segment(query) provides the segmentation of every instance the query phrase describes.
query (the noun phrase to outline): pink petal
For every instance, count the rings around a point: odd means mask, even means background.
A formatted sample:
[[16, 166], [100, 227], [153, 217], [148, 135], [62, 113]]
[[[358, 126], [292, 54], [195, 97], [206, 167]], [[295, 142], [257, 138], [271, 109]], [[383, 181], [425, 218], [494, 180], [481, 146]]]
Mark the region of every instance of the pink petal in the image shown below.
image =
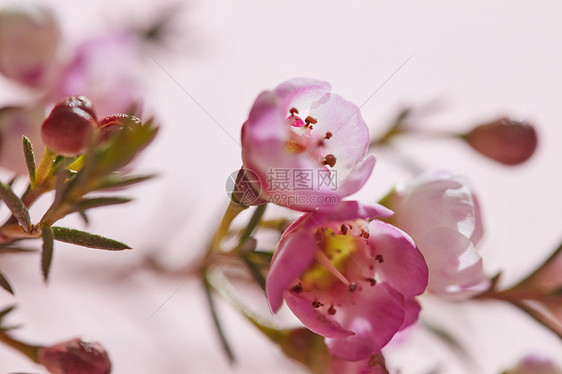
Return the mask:
[[345, 179], [340, 182], [338, 186], [339, 192], [341, 196], [347, 196], [352, 194], [358, 191], [362, 188], [369, 178], [371, 174], [375, 164], [376, 159], [374, 155], [368, 154], [365, 158], [356, 165], [354, 170], [347, 175]]
[[332, 357], [332, 361], [330, 367], [330, 374], [387, 374], [389, 373], [386, 367], [384, 358], [380, 352], [359, 361], [347, 361], [339, 359], [336, 357]]
[[316, 333], [325, 337], [338, 338], [350, 336], [354, 335], [354, 333], [344, 328], [335, 320], [326, 316], [317, 309], [315, 309], [309, 301], [289, 291], [285, 295], [285, 300], [288, 306], [295, 315], [307, 328]]
[[283, 295], [288, 288], [303, 274], [313, 261], [317, 246], [315, 238], [307, 231], [303, 231], [286, 237], [279, 243], [274, 261], [272, 261], [271, 267], [266, 280], [266, 296], [273, 312], [277, 312], [281, 306], [283, 301]]
[[350, 172], [355, 168], [356, 164], [365, 158], [368, 152], [370, 141], [369, 130], [361, 116], [359, 108], [354, 104], [347, 101], [337, 94], [330, 94], [328, 100], [320, 105], [313, 105], [310, 111], [310, 115], [319, 121], [314, 126], [313, 133], [317, 133], [321, 138], [328, 132], [332, 132], [332, 137], [324, 142], [324, 152], [327, 154], [332, 154], [336, 155], [337, 159], [334, 169], [338, 171], [338, 179], [345, 179]]
[[373, 219], [369, 224], [369, 236], [368, 241], [371, 251], [371, 256], [374, 257], [381, 254], [383, 262], [376, 264], [376, 273], [379, 275], [395, 289], [407, 297], [411, 297], [423, 293], [428, 283], [428, 268], [422, 255], [411, 238], [401, 230], [387, 223]]
[[482, 269], [482, 260], [480, 256], [469, 239], [460, 233], [450, 229], [442, 228], [438, 228], [433, 230], [418, 241], [418, 245], [424, 256], [430, 270], [428, 289], [434, 293], [443, 294], [451, 293], [462, 294], [469, 294], [482, 291], [486, 287], [488, 280]]
[[480, 217], [474, 206], [473, 194], [467, 183], [462, 177], [453, 175], [447, 172], [432, 172], [423, 174], [408, 185], [397, 187], [398, 194], [391, 207], [396, 213], [393, 223], [407, 232], [416, 239], [421, 237], [434, 228], [443, 227], [455, 230], [470, 238], [477, 229], [481, 229]]
[[327, 82], [306, 78], [295, 78], [282, 83], [275, 88], [274, 93], [280, 98], [283, 103], [284, 112], [288, 112], [293, 106], [299, 110], [308, 109], [313, 103], [321, 100], [325, 95], [330, 93], [331, 89], [331, 85]]
[[355, 293], [354, 304], [348, 305], [346, 309], [342, 308], [338, 311], [346, 314], [339, 320], [343, 327], [355, 332], [354, 336], [342, 338], [326, 338], [325, 341], [331, 354], [343, 360], [356, 361], [365, 359], [385, 346], [400, 328], [403, 322], [405, 312], [403, 298], [401, 294], [384, 283], [379, 283], [372, 287], [365, 288], [360, 292]]
[[404, 320], [400, 330], [402, 330], [410, 326], [417, 321], [421, 308], [420, 304], [414, 299], [405, 299], [404, 301], [405, 313]]
[[330, 209], [322, 209], [315, 213], [314, 217], [314, 221], [310, 221], [317, 226], [319, 226], [331, 221], [335, 221], [340, 222], [357, 219], [370, 219], [378, 217], [383, 218], [391, 216], [393, 212], [387, 208], [377, 203], [358, 201], [351, 200], [353, 201], [344, 201]]

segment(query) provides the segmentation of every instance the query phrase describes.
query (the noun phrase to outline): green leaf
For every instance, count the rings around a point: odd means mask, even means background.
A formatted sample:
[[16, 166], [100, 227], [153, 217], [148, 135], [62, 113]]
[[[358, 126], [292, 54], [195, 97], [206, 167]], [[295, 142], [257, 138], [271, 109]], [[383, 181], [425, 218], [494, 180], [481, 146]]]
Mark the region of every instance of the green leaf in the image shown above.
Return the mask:
[[130, 162], [140, 150], [147, 146], [154, 138], [158, 131], [158, 127], [154, 126], [152, 119], [141, 125], [135, 124], [132, 120], [123, 125], [123, 129], [117, 135], [107, 142], [107, 146], [104, 148], [100, 147], [98, 152], [94, 154], [95, 161], [93, 164], [94, 173], [98, 175], [106, 175], [121, 168]]
[[132, 177], [123, 176], [119, 173], [113, 173], [108, 176], [99, 182], [92, 190], [100, 190], [110, 188], [117, 188], [124, 187], [142, 182], [151, 179], [155, 177], [155, 175], [132, 176]]
[[44, 281], [47, 282], [50, 269], [52, 262], [54, 242], [54, 234], [50, 227], [46, 226], [47, 225], [42, 225], [42, 236], [43, 240], [42, 255], [42, 269]]
[[[13, 289], [6, 276], [0, 271], [0, 286], [13, 295], [14, 293]], [[1, 315], [0, 317], [1, 319]]]
[[31, 183], [35, 182], [36, 165], [34, 153], [33, 148], [33, 146], [30, 140], [24, 135], [23, 138], [23, 146], [26, 163]]
[[241, 247], [252, 235], [259, 224], [262, 218], [266, 208], [268, 204], [261, 204], [263, 205], [258, 205], [255, 209], [253, 214], [248, 224], [243, 232], [240, 237], [239, 242], [239, 247]]
[[16, 246], [12, 245], [3, 245], [5, 246], [0, 246], [0, 256], [1, 254], [12, 253], [32, 253], [37, 252], [37, 249], [21, 247]]
[[72, 210], [73, 212], [77, 211], [79, 212], [83, 212], [89, 209], [106, 206], [113, 205], [123, 204], [132, 201], [132, 199], [123, 197], [101, 197], [99, 198], [86, 198], [77, 203]]
[[203, 280], [203, 285], [206, 297], [213, 321], [220, 340], [222, 347], [228, 358], [230, 365], [236, 362], [233, 352], [228, 341], [227, 340], [223, 329], [218, 316], [215, 303], [213, 298], [211, 285], [206, 277]]
[[118, 241], [101, 236], [78, 230], [62, 227], [52, 227], [52, 231], [54, 235], [55, 240], [90, 248], [109, 250], [117, 250], [132, 249], [127, 245]]
[[14, 304], [0, 311], [0, 320], [1, 320], [8, 314], [16, 308], [16, 305]]
[[28, 211], [26, 207], [19, 197], [16, 196], [9, 186], [5, 184], [0, 182], [0, 197], [6, 204], [14, 216], [27, 233], [31, 226], [30, 216]]
[[251, 274], [254, 279], [265, 292], [265, 286], [266, 280], [264, 276], [260, 270], [258, 266], [251, 261], [248, 256], [244, 255], [242, 258], [247, 267]]

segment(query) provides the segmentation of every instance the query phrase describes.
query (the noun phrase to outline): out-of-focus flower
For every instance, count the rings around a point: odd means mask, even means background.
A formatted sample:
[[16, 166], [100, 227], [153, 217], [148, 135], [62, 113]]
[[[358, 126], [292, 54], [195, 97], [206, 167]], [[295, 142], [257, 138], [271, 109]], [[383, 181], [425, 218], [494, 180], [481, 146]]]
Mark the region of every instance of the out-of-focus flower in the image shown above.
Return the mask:
[[41, 126], [41, 133], [42, 139], [46, 146], [53, 152], [62, 155], [70, 157], [84, 152], [97, 127], [96, 117], [90, 101], [84, 97], [81, 96], [77, 97], [70, 97], [63, 100], [56, 105]]
[[439, 295], [466, 296], [483, 291], [488, 287], [489, 282], [482, 270], [482, 260], [475, 248], [483, 235], [482, 222], [478, 201], [464, 178], [447, 172], [427, 172], [406, 184], [398, 185], [382, 202], [396, 213], [388, 221], [405, 231], [413, 237], [424, 257], [430, 270], [428, 290]]
[[66, 96], [79, 95], [85, 95], [95, 102], [97, 111], [102, 115], [109, 115], [113, 113], [123, 113], [129, 111], [137, 99], [138, 85], [138, 80], [134, 74], [138, 56], [139, 42], [135, 35], [123, 32], [118, 32], [84, 42], [76, 48], [74, 57], [62, 68], [56, 83], [49, 93], [49, 100], [57, 101]]
[[5, 107], [0, 110], [0, 166], [4, 167], [19, 174], [27, 173], [27, 169], [22, 146], [22, 136], [24, 135], [28, 137], [36, 149], [41, 150], [43, 145], [40, 134], [41, 124], [45, 118], [45, 114], [43, 109], [37, 108], [15, 107]]
[[7, 77], [25, 85], [36, 87], [45, 85], [51, 76], [56, 64], [57, 53], [60, 37], [58, 26], [52, 14], [47, 8], [33, 4], [26, 4], [3, 8], [0, 12], [0, 72]]
[[494, 160], [507, 165], [516, 165], [524, 162], [532, 156], [537, 146], [537, 135], [533, 126], [527, 122], [515, 121], [506, 117], [502, 117], [494, 121], [477, 126], [468, 133], [463, 136], [467, 143], [480, 153]]
[[292, 79], [281, 84], [272, 91], [265, 91], [258, 96], [242, 129], [242, 156], [245, 168], [250, 170], [258, 176], [260, 182], [253, 187], [260, 193], [260, 197], [274, 203], [300, 210], [312, 210], [320, 206], [334, 205], [342, 198], [359, 190], [367, 180], [373, 168], [375, 160], [373, 155], [368, 154], [369, 142], [369, 132], [357, 106], [330, 92], [331, 87], [328, 83], [309, 79]]
[[40, 348], [38, 352], [38, 362], [44, 366], [51, 374], [109, 374], [111, 371], [111, 362], [107, 352], [101, 344], [87, 337], [81, 337], [62, 342], [49, 347]]
[[562, 370], [555, 365], [552, 361], [546, 358], [535, 355], [529, 355], [521, 360], [515, 367], [509, 370], [503, 372], [503, 374], [562, 374]]
[[428, 273], [424, 259], [409, 236], [394, 226], [378, 220], [366, 221], [375, 217], [386, 217], [392, 213], [378, 204], [365, 204], [354, 201], [343, 201], [335, 209], [323, 212], [306, 213], [289, 227], [282, 236], [272, 261], [266, 284], [266, 296], [274, 313], [280, 308], [284, 299], [288, 306], [307, 328], [324, 337], [330, 353], [343, 360], [354, 361], [365, 359], [377, 352], [390, 341], [396, 332], [413, 323], [417, 318], [420, 308], [414, 298], [426, 289]]

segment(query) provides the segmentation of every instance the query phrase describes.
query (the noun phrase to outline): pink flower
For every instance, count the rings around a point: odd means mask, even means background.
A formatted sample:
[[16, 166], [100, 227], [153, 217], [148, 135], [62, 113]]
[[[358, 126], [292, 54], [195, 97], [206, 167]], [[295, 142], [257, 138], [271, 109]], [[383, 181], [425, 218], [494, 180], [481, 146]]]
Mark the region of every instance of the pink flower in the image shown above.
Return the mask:
[[464, 296], [480, 292], [488, 287], [489, 282], [482, 270], [482, 260], [475, 248], [482, 236], [483, 231], [478, 201], [467, 183], [462, 177], [445, 172], [434, 172], [423, 174], [407, 184], [399, 185], [385, 200], [385, 204], [396, 213], [388, 221], [412, 235], [426, 261], [429, 269], [429, 279], [428, 290], [437, 294], [445, 295]]
[[0, 73], [25, 85], [36, 87], [45, 85], [56, 65], [56, 58], [60, 37], [58, 26], [51, 12], [42, 6], [28, 4], [8, 7], [0, 11]]
[[41, 348], [38, 353], [38, 362], [44, 366], [51, 374], [109, 374], [111, 371], [111, 362], [105, 349], [101, 344], [86, 337], [77, 338], [56, 344], [50, 347]]
[[83, 95], [88, 97], [95, 102], [97, 111], [102, 116], [129, 111], [131, 106], [137, 98], [137, 93], [139, 86], [137, 78], [134, 73], [138, 55], [138, 41], [133, 35], [125, 33], [114, 33], [83, 42], [76, 48], [74, 56], [69, 63], [62, 67], [57, 83], [51, 90], [49, 94], [50, 101], [58, 101], [65, 96]]
[[254, 189], [260, 193], [260, 197], [274, 203], [300, 210], [312, 210], [320, 206], [334, 205], [342, 198], [359, 190], [367, 180], [374, 166], [375, 158], [368, 153], [370, 139], [368, 129], [360, 114], [357, 106], [330, 92], [331, 87], [327, 82], [301, 78], [287, 81], [281, 84], [272, 91], [265, 91], [258, 96], [242, 129], [242, 156], [245, 168], [250, 170], [257, 175], [258, 181], [254, 183]]
[[41, 139], [40, 132], [41, 124], [45, 118], [45, 114], [43, 108], [10, 107], [0, 108], [0, 166], [4, 167], [19, 174], [25, 174], [28, 172], [22, 146], [22, 136], [24, 135], [28, 137], [32, 143], [36, 152], [41, 152], [44, 146]]
[[427, 284], [427, 268], [422, 256], [409, 236], [395, 227], [379, 220], [367, 221], [374, 217], [388, 217], [392, 212], [377, 204], [366, 204], [353, 201], [343, 201], [333, 210], [305, 213], [288, 228], [282, 236], [271, 264], [266, 284], [266, 296], [274, 313], [281, 307], [284, 298], [289, 307], [305, 326], [315, 333], [324, 336], [330, 353], [343, 360], [356, 361], [364, 359], [377, 352], [390, 341], [396, 332], [414, 322], [417, 318], [420, 308], [414, 297], [424, 291]]

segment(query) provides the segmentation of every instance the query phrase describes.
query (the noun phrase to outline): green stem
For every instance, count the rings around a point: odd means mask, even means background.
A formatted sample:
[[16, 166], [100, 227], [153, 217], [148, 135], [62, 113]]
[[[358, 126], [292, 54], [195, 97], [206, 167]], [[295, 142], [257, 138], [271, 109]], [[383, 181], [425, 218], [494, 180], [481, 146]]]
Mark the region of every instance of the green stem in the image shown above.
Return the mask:
[[36, 173], [35, 179], [32, 188], [41, 185], [47, 180], [51, 173], [51, 168], [55, 160], [58, 155], [51, 151], [46, 147], [39, 164]]
[[217, 312], [212, 293], [211, 286], [206, 276], [204, 276], [203, 281], [203, 285], [206, 297], [207, 302], [210, 310], [214, 325], [219, 336], [220, 341], [223, 348], [231, 364], [235, 363], [235, 358], [232, 350], [227, 340], [221, 325]]
[[17, 340], [8, 335], [6, 332], [0, 330], [0, 341], [23, 354], [34, 362], [38, 363], [38, 350], [43, 347], [39, 346], [30, 345]]
[[239, 241], [238, 248], [242, 247], [245, 242], [251, 237], [254, 231], [259, 224], [268, 204], [264, 204], [256, 207], [252, 216], [248, 224], [241, 235]]
[[213, 252], [218, 250], [223, 239], [228, 235], [230, 226], [235, 218], [243, 211], [249, 207], [243, 206], [238, 204], [231, 200], [215, 233], [212, 239], [207, 251], [207, 255], [209, 255]]

